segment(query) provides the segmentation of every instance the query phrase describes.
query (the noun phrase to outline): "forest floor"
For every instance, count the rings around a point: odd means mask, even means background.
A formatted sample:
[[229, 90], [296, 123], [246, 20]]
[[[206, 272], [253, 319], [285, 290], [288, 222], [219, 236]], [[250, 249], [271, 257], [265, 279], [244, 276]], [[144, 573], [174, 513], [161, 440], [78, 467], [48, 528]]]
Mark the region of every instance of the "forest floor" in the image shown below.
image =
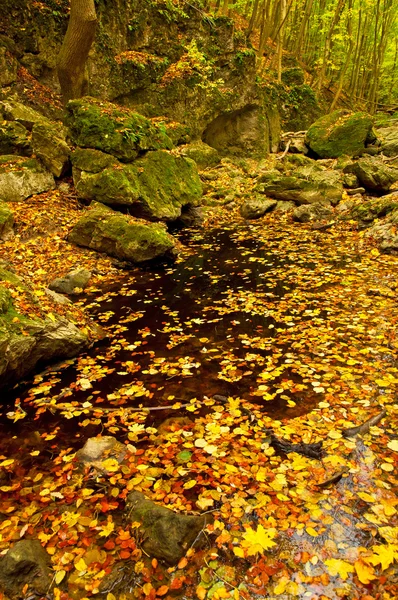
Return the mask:
[[[288, 215], [272, 213], [255, 222], [244, 221], [236, 210], [211, 207], [204, 229], [181, 233], [182, 250], [177, 263], [124, 272], [116, 269], [110, 259], [69, 245], [64, 238], [82, 212], [73, 195], [54, 191], [16, 206], [17, 237], [3, 245], [6, 260], [39, 288], [76, 265], [94, 270], [93, 285], [72, 308], [75, 320], [89, 329], [91, 317], [105, 328], [109, 337], [80, 357], [49, 367], [9, 394], [0, 417], [0, 491], [1, 495], [0, 552], [19, 539], [38, 539], [51, 557], [54, 577], [46, 598], [65, 600], [98, 597], [108, 600], [194, 598], [349, 600], [394, 600], [398, 595], [397, 436], [397, 257], [383, 255], [349, 222], [319, 233], [307, 225], [292, 223]], [[136, 524], [128, 523], [123, 513], [128, 492], [137, 489], [159, 504], [185, 514], [208, 514], [209, 521], [200, 539], [173, 568], [145, 554]], [[111, 434], [126, 446], [127, 455], [121, 464], [109, 458], [106, 471], [80, 470], [75, 454], [88, 437]], [[311, 456], [311, 444], [322, 443], [322, 452]], [[26, 588], [21, 598], [36, 597]], [[359, 433], [344, 430], [363, 425]]]

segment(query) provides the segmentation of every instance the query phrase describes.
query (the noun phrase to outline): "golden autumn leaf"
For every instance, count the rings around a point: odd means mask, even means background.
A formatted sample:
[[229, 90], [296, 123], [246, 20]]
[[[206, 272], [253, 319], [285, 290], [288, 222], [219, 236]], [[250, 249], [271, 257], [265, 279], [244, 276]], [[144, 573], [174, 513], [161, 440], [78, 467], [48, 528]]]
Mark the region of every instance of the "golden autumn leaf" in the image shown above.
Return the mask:
[[366, 585], [370, 583], [372, 580], [376, 579], [376, 575], [374, 574], [374, 570], [372, 566], [359, 559], [354, 564], [357, 575], [360, 582]]
[[333, 558], [325, 560], [325, 564], [328, 568], [328, 572], [333, 576], [339, 576], [345, 581], [350, 573], [354, 573], [354, 567], [349, 563], [341, 559], [334, 559]]
[[373, 546], [372, 549], [373, 554], [369, 560], [373, 565], [381, 565], [382, 570], [386, 570], [394, 561], [398, 559], [398, 545], [389, 544], [387, 545], [381, 545]]
[[262, 525], [259, 525], [256, 531], [249, 527], [243, 535], [242, 545], [248, 549], [248, 554], [251, 555], [258, 553], [262, 553], [276, 544], [273, 540], [276, 534], [276, 529], [274, 528], [265, 529]]

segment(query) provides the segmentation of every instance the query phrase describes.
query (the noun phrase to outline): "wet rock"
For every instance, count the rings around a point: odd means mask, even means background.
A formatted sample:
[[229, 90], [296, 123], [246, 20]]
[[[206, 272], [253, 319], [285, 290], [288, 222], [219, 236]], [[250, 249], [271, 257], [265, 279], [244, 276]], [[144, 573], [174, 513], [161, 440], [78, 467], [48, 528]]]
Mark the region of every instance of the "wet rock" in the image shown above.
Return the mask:
[[344, 110], [337, 110], [319, 119], [307, 130], [306, 141], [307, 146], [321, 158], [336, 158], [343, 155], [352, 156], [358, 155], [366, 146], [366, 144], [374, 139], [372, 132], [373, 121], [371, 116], [363, 112], [351, 113]]
[[30, 156], [32, 153], [32, 149], [28, 132], [26, 128], [19, 123], [6, 121], [4, 124], [0, 125], [0, 154], [4, 155], [13, 154], [23, 156]]
[[355, 174], [351, 173], [345, 173], [343, 177], [343, 186], [350, 189], [357, 188], [358, 186], [358, 180]]
[[91, 172], [98, 167], [98, 161], [103, 158], [97, 155], [92, 157], [94, 164], [89, 172], [83, 170], [79, 173], [76, 172], [83, 160], [89, 160], [81, 150], [78, 162], [75, 156], [71, 159], [75, 167], [74, 172], [74, 180], [79, 197], [83, 199], [93, 199], [104, 204], [115, 206], [129, 206], [129, 214], [153, 220], [173, 221], [180, 216], [182, 208], [187, 205], [198, 205], [202, 195], [202, 188], [195, 163], [190, 159], [180, 156], [175, 156], [163, 150], [149, 152], [143, 157], [128, 165], [124, 165], [114, 160], [111, 165], [95, 173]]
[[366, 190], [362, 187], [358, 187], [354, 189], [347, 189], [346, 191], [347, 195], [351, 196], [355, 196], [359, 194], [365, 194]]
[[181, 154], [195, 161], [199, 169], [203, 169], [210, 168], [216, 166], [220, 162], [220, 158], [219, 154], [216, 149], [201, 141], [197, 141], [189, 144], [185, 146], [181, 149]]
[[361, 158], [351, 167], [359, 182], [363, 187], [371, 191], [388, 192], [392, 184], [398, 181], [398, 170], [387, 166], [381, 159], [369, 156], [365, 156]]
[[315, 203], [310, 205], [303, 205], [296, 208], [293, 212], [293, 220], [298, 221], [303, 223], [311, 221], [319, 221], [329, 219], [333, 216], [333, 210], [329, 207], [319, 203]]
[[136, 158], [141, 151], [163, 149], [172, 149], [173, 143], [159, 124], [154, 124], [147, 118], [127, 108], [117, 106], [111, 103], [88, 97], [70, 101], [67, 106], [67, 124], [70, 129], [71, 138], [76, 145], [86, 148], [94, 148], [114, 156], [124, 162], [130, 162]]
[[61, 294], [74, 295], [81, 293], [87, 285], [91, 277], [91, 272], [86, 269], [74, 269], [62, 277], [53, 280], [49, 285], [49, 289]]
[[45, 192], [55, 187], [55, 183], [53, 175], [44, 169], [42, 165], [35, 159], [26, 159], [26, 158], [9, 155], [0, 157], [0, 201], [11, 202], [17, 202], [22, 201], [34, 194]]
[[44, 290], [46, 294], [50, 297], [57, 303], [63, 305], [67, 305], [73, 303], [70, 299], [63, 295], [51, 290], [52, 289], [46, 289]]
[[[51, 578], [50, 557], [42, 547], [39, 541], [35, 540], [22, 540], [15, 543], [2, 558], [0, 556], [0, 589], [13, 600], [24, 598], [28, 598], [33, 593], [35, 597], [41, 597], [46, 595], [51, 584]], [[28, 587], [23, 591], [24, 586]]]
[[256, 219], [261, 217], [268, 212], [270, 212], [277, 204], [276, 200], [263, 199], [260, 195], [256, 197], [246, 201], [240, 207], [240, 213], [244, 219]]
[[202, 208], [189, 205], [182, 208], [181, 214], [178, 220], [182, 225], [184, 227], [202, 227], [204, 222], [204, 213]]
[[7, 205], [6, 203], [0, 202], [0, 240], [5, 241], [11, 237], [12, 237], [13, 233], [14, 217], [13, 213]]
[[130, 216], [121, 214], [99, 203], [93, 202], [89, 209], [73, 228], [68, 238], [70, 242], [102, 252], [119, 259], [139, 263], [161, 257], [173, 258], [175, 254], [175, 241], [172, 236], [167, 233], [166, 226], [160, 223], [148, 223]]
[[132, 492], [127, 498], [126, 512], [129, 520], [142, 523], [139, 531], [143, 538], [142, 549], [148, 554], [171, 565], [177, 564], [191, 546], [195, 543], [206, 523], [205, 516], [197, 516], [183, 515], [156, 504], [148, 499], [141, 492]]
[[69, 165], [69, 161], [70, 149], [65, 140], [66, 136], [66, 131], [60, 124], [56, 124], [41, 122], [43, 123], [37, 123], [33, 126], [32, 135], [32, 145], [34, 153], [43, 163], [46, 167], [55, 177], [59, 177], [65, 173]]
[[113, 436], [100, 436], [95, 438], [89, 438], [83, 447], [76, 454], [76, 458], [81, 465], [92, 467], [101, 472], [110, 472], [113, 470], [109, 468], [109, 459], [113, 459], [120, 465], [123, 461], [127, 452], [126, 446], [118, 441]]
[[[67, 358], [77, 355], [82, 348], [88, 345], [88, 338], [73, 323], [62, 317], [52, 315], [47, 317], [38, 318], [32, 318], [21, 315], [13, 305], [10, 289], [18, 293], [24, 292], [28, 297], [30, 302], [39, 305], [38, 301], [34, 294], [19, 277], [4, 269], [0, 269], [0, 386], [22, 380], [39, 362], [48, 362], [56, 358]], [[1, 285], [2, 280], [7, 282], [7, 287]]]

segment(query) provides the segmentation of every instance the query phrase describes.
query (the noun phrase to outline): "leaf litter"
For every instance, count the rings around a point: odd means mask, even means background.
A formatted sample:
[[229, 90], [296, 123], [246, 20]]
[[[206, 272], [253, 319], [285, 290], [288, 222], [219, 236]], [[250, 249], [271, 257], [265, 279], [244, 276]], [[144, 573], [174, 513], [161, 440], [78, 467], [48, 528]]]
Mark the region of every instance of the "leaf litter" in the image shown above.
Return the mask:
[[[83, 356], [48, 368], [10, 396], [2, 414], [0, 552], [20, 538], [38, 538], [51, 557], [55, 574], [51, 595], [58, 600], [91, 598], [99, 593], [108, 600], [136, 598], [309, 598], [316, 600], [347, 598], [392, 600], [398, 595], [397, 440], [396, 294], [375, 291], [396, 289], [396, 258], [375, 253], [349, 224], [333, 228], [323, 235], [274, 215], [250, 224], [237, 221], [236, 215], [215, 213], [205, 230], [180, 234], [187, 247], [176, 265], [137, 270], [81, 300], [86, 312], [105, 327], [109, 337]], [[139, 524], [126, 524], [122, 517], [126, 496], [133, 489], [176, 511], [193, 514], [212, 513], [201, 548], [190, 548], [176, 567], [167, 568], [141, 551]], [[75, 453], [89, 436], [114, 435], [126, 448], [122, 463], [110, 455], [99, 470], [79, 468]], [[300, 448], [321, 448], [320, 456], [296, 452]]]

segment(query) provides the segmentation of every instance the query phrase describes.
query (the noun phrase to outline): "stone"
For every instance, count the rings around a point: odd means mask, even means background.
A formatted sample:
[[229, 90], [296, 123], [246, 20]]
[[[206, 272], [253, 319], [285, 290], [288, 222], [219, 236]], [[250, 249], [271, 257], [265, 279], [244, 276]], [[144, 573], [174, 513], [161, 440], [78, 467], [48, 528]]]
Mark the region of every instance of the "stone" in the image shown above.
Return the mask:
[[389, 254], [398, 255], [398, 206], [396, 209], [389, 213], [387, 217], [379, 221], [376, 221], [364, 234], [364, 238], [368, 237], [375, 241], [376, 239], [379, 249], [384, 253]]
[[196, 141], [182, 147], [181, 154], [195, 161], [198, 166], [199, 170], [213, 167], [220, 163], [220, 157], [218, 151], [207, 144], [201, 141]]
[[81, 293], [87, 285], [91, 277], [91, 272], [86, 269], [74, 269], [62, 277], [54, 279], [49, 285], [49, 289], [62, 294], [73, 295], [77, 295]]
[[183, 515], [156, 504], [147, 498], [141, 492], [135, 491], [128, 495], [126, 506], [126, 516], [132, 522], [141, 522], [139, 532], [143, 550], [148, 554], [171, 565], [177, 564], [191, 546], [197, 542], [201, 532], [206, 524], [206, 516]]
[[71, 161], [74, 168], [74, 180], [76, 185], [76, 173], [83, 171], [95, 174], [112, 165], [118, 164], [112, 156], [110, 155], [95, 149], [78, 148], [71, 154]]
[[322, 221], [330, 218], [333, 214], [333, 210], [329, 207], [319, 203], [315, 203], [310, 205], [304, 205], [296, 207], [293, 213], [293, 220], [304, 223], [311, 221]]
[[292, 67], [283, 69], [282, 74], [282, 83], [289, 86], [296, 85], [300, 86], [304, 84], [304, 70], [299, 67]]
[[172, 236], [167, 233], [166, 225], [159, 223], [148, 223], [114, 211], [102, 204], [93, 202], [89, 209], [73, 228], [68, 238], [70, 242], [102, 252], [122, 260], [139, 263], [161, 257], [171, 258], [175, 257], [175, 242]]
[[[38, 540], [20, 540], [15, 543], [7, 552], [4, 556], [0, 557], [0, 589], [12, 599], [23, 598], [28, 598], [32, 594], [39, 597], [47, 595], [48, 590], [51, 585], [51, 563], [49, 555], [42, 547]], [[25, 590], [23, 586], [27, 586]]]
[[364, 112], [351, 113], [344, 110], [337, 110], [319, 119], [311, 125], [307, 132], [306, 139], [306, 144], [315, 154], [321, 158], [337, 158], [343, 155], [352, 156], [358, 155], [365, 148], [367, 143], [373, 139], [372, 132], [373, 121], [371, 116]]
[[384, 155], [388, 157], [393, 157], [398, 155], [398, 125], [391, 125], [393, 126], [384, 127], [377, 130], [377, 136], [380, 141], [381, 145], [381, 150]]
[[66, 131], [63, 131], [63, 127], [58, 124], [48, 124], [43, 122], [34, 124], [32, 131], [32, 137], [31, 141], [34, 153], [41, 160], [45, 166], [55, 177], [59, 178], [67, 171], [69, 164], [70, 149], [65, 140], [66, 135]]
[[160, 124], [155, 124], [145, 117], [127, 108], [117, 106], [111, 103], [88, 97], [69, 101], [67, 108], [67, 117], [66, 122], [70, 129], [71, 138], [76, 145], [86, 148], [94, 148], [114, 156], [124, 162], [131, 162], [142, 152], [150, 150], [165, 149], [171, 149], [174, 145]]
[[204, 213], [202, 207], [197, 207], [190, 205], [186, 205], [182, 210], [179, 219], [178, 217], [178, 222], [184, 227], [202, 227], [204, 222]]
[[35, 159], [28, 159], [16, 156], [9, 155], [0, 157], [0, 201], [11, 202], [19, 202], [24, 200], [34, 194], [45, 192], [55, 187], [55, 183], [53, 175], [44, 169], [44, 167]]
[[27, 129], [19, 123], [15, 122], [7, 122], [7, 121], [0, 126], [0, 155], [7, 155], [14, 154], [18, 155], [29, 156], [32, 154], [32, 149]]
[[113, 469], [109, 469], [109, 463], [105, 462], [111, 459], [117, 461], [118, 465], [122, 463], [126, 456], [127, 451], [126, 446], [117, 440], [112, 436], [99, 436], [97, 437], [88, 439], [82, 449], [78, 450], [76, 453], [76, 458], [81, 465], [95, 468], [98, 471], [103, 473], [107, 472], [111, 473]]
[[17, 78], [18, 63], [15, 57], [10, 53], [6, 47], [0, 45], [0, 86], [7, 86], [15, 82]]
[[0, 102], [0, 110], [5, 120], [18, 123], [25, 127], [27, 130], [32, 131], [34, 124], [43, 123], [50, 125], [52, 124], [50, 120], [37, 111], [13, 99], [7, 99], [7, 100]]
[[[191, 159], [180, 156], [175, 156], [164, 150], [149, 152], [132, 164], [125, 165], [116, 161], [96, 174], [82, 171], [78, 174], [74, 171], [76, 190], [81, 199], [91, 199], [112, 206], [128, 206], [130, 214], [153, 220], [172, 221], [178, 218], [181, 214], [182, 207], [189, 205], [199, 205], [202, 194], [202, 187], [197, 170], [196, 164]], [[76, 160], [74, 156], [72, 160], [76, 165]]]
[[14, 218], [13, 213], [6, 203], [0, 201], [0, 240], [5, 241], [11, 237], [12, 237], [13, 233]]
[[359, 182], [366, 190], [381, 192], [388, 192], [392, 184], [398, 181], [398, 169], [395, 169], [388, 166], [379, 158], [369, 156], [365, 156], [361, 158], [351, 167]]
[[44, 291], [49, 297], [57, 303], [63, 305], [67, 305], [73, 303], [70, 299], [65, 296], [47, 288]]
[[376, 219], [382, 218], [398, 209], [398, 194], [396, 192], [379, 199], [374, 199], [357, 204], [350, 210], [349, 218], [357, 220], [361, 222], [365, 225], [368, 225]]
[[293, 201], [298, 204], [311, 204], [316, 203], [331, 204], [336, 205], [341, 199], [343, 191], [340, 174], [335, 171], [320, 170], [315, 166], [310, 166], [306, 167], [297, 168], [292, 172], [295, 174], [282, 174], [276, 170], [272, 170], [259, 176], [255, 190], [272, 198], [287, 201]]
[[259, 194], [253, 198], [248, 200], [241, 204], [240, 209], [240, 213], [243, 218], [248, 219], [256, 219], [262, 217], [266, 213], [271, 211], [277, 204], [277, 200], [271, 200], [262, 198]]
[[[89, 342], [87, 335], [82, 333], [75, 325], [64, 317], [50, 315], [39, 318], [28, 317], [20, 313], [13, 305], [10, 290], [23, 291], [27, 296], [30, 302], [39, 306], [39, 302], [31, 289], [25, 285], [21, 279], [6, 269], [0, 268], [0, 387], [19, 381], [26, 375], [31, 372], [39, 362], [48, 362], [57, 358], [68, 358], [77, 355]], [[1, 281], [7, 281], [7, 287], [1, 285]]]
[[346, 173], [343, 177], [343, 185], [345, 188], [352, 189], [358, 188], [358, 179], [355, 174], [351, 173]]
[[295, 206], [296, 206], [294, 202], [286, 201], [278, 201], [274, 210], [274, 212], [287, 212], [295, 208]]

